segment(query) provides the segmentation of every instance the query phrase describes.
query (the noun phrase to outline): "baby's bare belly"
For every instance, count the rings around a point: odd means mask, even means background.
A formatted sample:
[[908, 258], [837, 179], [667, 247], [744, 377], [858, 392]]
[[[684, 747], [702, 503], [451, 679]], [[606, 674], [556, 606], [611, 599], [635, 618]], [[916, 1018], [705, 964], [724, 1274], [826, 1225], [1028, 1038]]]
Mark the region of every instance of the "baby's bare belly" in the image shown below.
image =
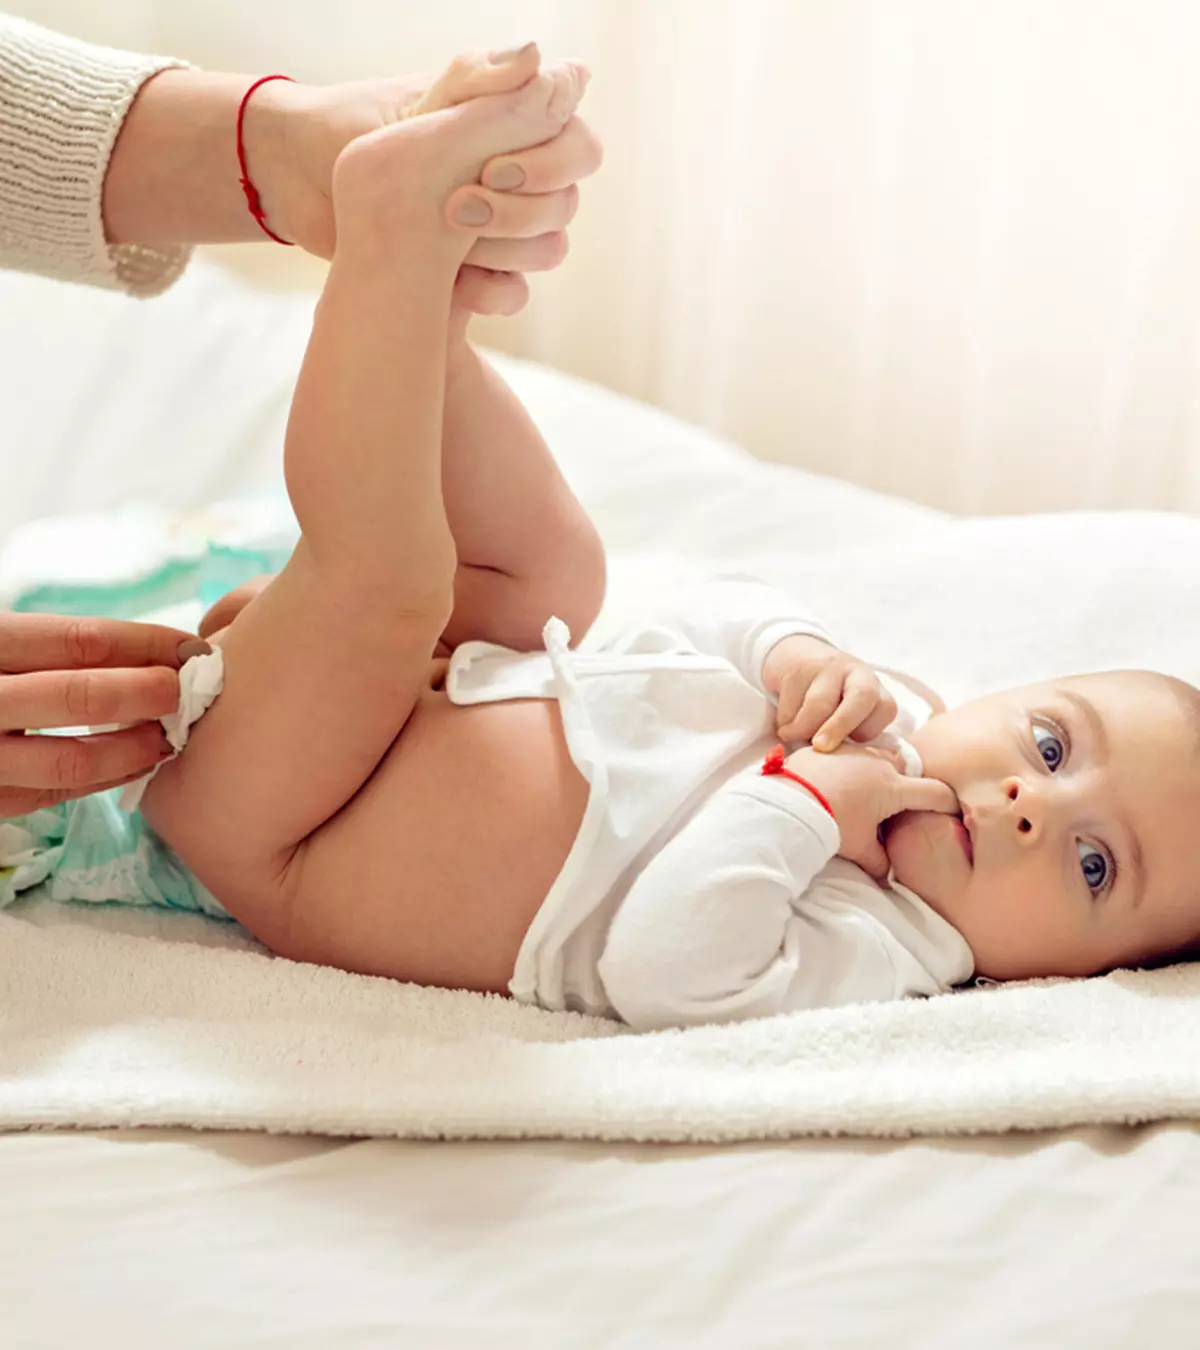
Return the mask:
[[570, 851], [586, 806], [588, 787], [569, 756], [557, 701], [527, 700], [469, 706], [454, 706], [440, 686], [446, 662], [436, 662], [410, 720], [367, 784], [341, 815], [324, 828], [320, 848], [310, 862], [331, 875], [353, 873], [353, 893], [372, 897], [387, 930], [378, 973], [421, 983], [504, 993], [524, 935]]

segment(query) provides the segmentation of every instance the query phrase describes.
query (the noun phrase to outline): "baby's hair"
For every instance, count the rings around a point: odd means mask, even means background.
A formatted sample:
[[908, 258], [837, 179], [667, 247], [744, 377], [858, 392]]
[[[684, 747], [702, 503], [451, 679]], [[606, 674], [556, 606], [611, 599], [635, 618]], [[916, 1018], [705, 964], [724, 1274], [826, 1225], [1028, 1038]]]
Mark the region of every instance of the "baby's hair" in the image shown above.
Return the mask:
[[[1182, 679], [1159, 672], [1138, 672], [1165, 685], [1175, 697], [1185, 716], [1193, 734], [1193, 748], [1200, 757], [1200, 689]], [[1200, 960], [1200, 933], [1195, 938], [1170, 952], [1143, 963], [1144, 969], [1158, 969], [1175, 964]]]
[[1173, 676], [1159, 675], [1160, 679], [1166, 681], [1184, 709], [1193, 732], [1197, 749], [1200, 750], [1200, 689], [1183, 680]]

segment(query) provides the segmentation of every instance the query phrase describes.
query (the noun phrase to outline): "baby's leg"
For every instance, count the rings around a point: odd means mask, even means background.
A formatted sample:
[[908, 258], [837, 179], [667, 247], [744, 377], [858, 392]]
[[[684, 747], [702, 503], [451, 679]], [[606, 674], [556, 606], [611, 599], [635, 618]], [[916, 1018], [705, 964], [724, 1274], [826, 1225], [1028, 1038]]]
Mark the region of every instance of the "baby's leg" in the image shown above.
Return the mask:
[[[446, 511], [458, 554], [454, 610], [443, 640], [448, 647], [479, 637], [521, 649], [539, 647], [544, 623], [553, 614], [565, 620], [577, 639], [582, 636], [598, 614], [604, 591], [604, 552], [592, 523], [568, 487], [536, 426], [504, 380], [465, 339], [470, 313], [458, 307], [451, 315], [443, 428], [443, 487]], [[522, 237], [567, 227], [577, 204], [577, 192], [568, 189], [542, 198], [504, 198], [506, 208], [523, 207], [521, 216], [480, 227], [481, 236], [509, 237], [519, 231]], [[482, 92], [480, 71], [469, 60], [452, 66], [414, 110], [418, 114], [436, 112]]]
[[579, 84], [574, 67], [559, 67], [510, 94], [488, 97], [373, 133], [350, 145], [338, 161], [333, 186], [339, 241], [294, 398], [286, 445], [286, 477], [303, 536], [285, 571], [232, 625], [223, 639], [227, 668], [225, 692], [194, 732], [186, 755], [166, 767], [147, 792], [145, 814], [206, 885], [268, 945], [287, 945], [289, 872], [298, 845], [356, 795], [405, 724], [427, 671], [430, 652], [449, 619], [457, 557], [443, 502], [441, 448], [446, 345], [453, 280], [473, 240], [444, 223], [442, 207], [454, 188], [475, 180], [486, 158], [549, 139], [573, 110]]
[[443, 480], [446, 509], [458, 554], [453, 613], [443, 639], [449, 647], [477, 637], [519, 649], [540, 648], [542, 628], [552, 614], [564, 620], [578, 641], [599, 613], [605, 586], [604, 549], [594, 526], [567, 484], [537, 428], [512, 390], [485, 358], [454, 333], [466, 323], [457, 315], [451, 326], [451, 349], [448, 357], [443, 439]]

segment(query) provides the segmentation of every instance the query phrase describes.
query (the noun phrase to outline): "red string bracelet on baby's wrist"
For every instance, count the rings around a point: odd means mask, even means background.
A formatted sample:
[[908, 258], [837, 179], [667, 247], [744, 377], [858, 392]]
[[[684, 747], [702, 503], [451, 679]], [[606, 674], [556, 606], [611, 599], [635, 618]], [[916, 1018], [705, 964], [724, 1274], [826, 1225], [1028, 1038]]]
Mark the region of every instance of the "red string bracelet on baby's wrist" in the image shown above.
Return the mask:
[[785, 766], [785, 751], [783, 745], [778, 745], [765, 758], [761, 771], [763, 776], [781, 775], [803, 786], [836, 822], [836, 817], [832, 807], [824, 795], [810, 782]]
[[245, 195], [250, 212], [262, 230], [274, 241], [285, 246], [293, 246], [292, 241], [285, 240], [272, 231], [265, 221], [265, 211], [261, 204], [259, 193], [250, 180], [246, 161], [243, 136], [243, 128], [246, 106], [251, 96], [261, 85], [274, 80], [292, 81], [292, 77], [281, 74], [271, 74], [259, 78], [248, 88], [239, 105], [236, 122], [236, 149], [240, 172], [240, 183]]

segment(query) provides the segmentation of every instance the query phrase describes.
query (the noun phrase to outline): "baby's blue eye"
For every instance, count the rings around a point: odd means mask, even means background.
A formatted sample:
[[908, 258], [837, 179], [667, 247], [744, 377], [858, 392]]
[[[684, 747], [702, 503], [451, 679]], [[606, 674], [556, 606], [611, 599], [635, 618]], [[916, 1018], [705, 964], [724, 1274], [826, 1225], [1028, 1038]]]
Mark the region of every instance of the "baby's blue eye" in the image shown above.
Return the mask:
[[1062, 765], [1066, 757], [1066, 749], [1061, 737], [1045, 726], [1034, 724], [1033, 731], [1035, 742], [1044, 762], [1051, 773], [1056, 772]]
[[1086, 883], [1095, 895], [1106, 887], [1110, 873], [1110, 865], [1106, 855], [1089, 844], [1079, 841], [1077, 847], [1082, 872]]

